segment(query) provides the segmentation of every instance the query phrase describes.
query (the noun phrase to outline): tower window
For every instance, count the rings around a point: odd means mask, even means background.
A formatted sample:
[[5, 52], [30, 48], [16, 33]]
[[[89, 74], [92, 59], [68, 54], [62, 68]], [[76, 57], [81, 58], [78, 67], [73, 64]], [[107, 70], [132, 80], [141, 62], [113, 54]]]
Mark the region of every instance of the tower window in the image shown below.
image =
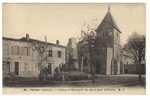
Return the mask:
[[111, 31], [107, 34], [110, 36], [112, 36], [113, 32]]
[[113, 32], [112, 33], [112, 29], [108, 29], [107, 32], [108, 32], [108, 36], [112, 36]]

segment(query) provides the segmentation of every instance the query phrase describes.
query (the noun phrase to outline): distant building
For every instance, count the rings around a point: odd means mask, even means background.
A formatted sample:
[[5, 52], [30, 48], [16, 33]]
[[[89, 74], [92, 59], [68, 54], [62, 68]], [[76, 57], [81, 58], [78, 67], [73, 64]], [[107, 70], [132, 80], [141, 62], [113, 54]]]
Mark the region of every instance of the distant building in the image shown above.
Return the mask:
[[[94, 68], [95, 66], [95, 73], [98, 74], [112, 75], [116, 74], [120, 74], [120, 69], [121, 71], [120, 64], [121, 59], [120, 50], [120, 36], [121, 32], [119, 28], [113, 18], [110, 11], [110, 7], [108, 10], [108, 11], [105, 16], [101, 23], [97, 28], [95, 31], [96, 31], [96, 38], [97, 40], [95, 44], [95, 49], [92, 55], [93, 55], [95, 63]], [[91, 72], [91, 67], [89, 63], [90, 62], [89, 57], [89, 51], [87, 41], [83, 41], [85, 40], [79, 42], [79, 58], [80, 70], [86, 72]]]
[[66, 49], [66, 64], [68, 68], [68, 69], [73, 70], [78, 70], [79, 69], [78, 60], [78, 56], [77, 43], [76, 38], [69, 38], [69, 39]]
[[[59, 41], [55, 44], [37, 40], [29, 38], [29, 36], [27, 33], [26, 37], [24, 37], [20, 39], [15, 39], [11, 38], [3, 37], [3, 72], [4, 78], [8, 73], [12, 73], [18, 76], [23, 77], [38, 77], [39, 74], [41, 69], [41, 66], [47, 67], [48, 68], [48, 72], [50, 75], [54, 75], [55, 71], [55, 70], [57, 67], [61, 67], [64, 63], [65, 65], [65, 47], [59, 44]], [[45, 50], [45, 51], [41, 57], [38, 51], [37, 51], [38, 49], [41, 50]], [[38, 48], [38, 44], [40, 47], [40, 45], [44, 47], [42, 48]], [[42, 56], [44, 57], [44, 60], [42, 62]]]

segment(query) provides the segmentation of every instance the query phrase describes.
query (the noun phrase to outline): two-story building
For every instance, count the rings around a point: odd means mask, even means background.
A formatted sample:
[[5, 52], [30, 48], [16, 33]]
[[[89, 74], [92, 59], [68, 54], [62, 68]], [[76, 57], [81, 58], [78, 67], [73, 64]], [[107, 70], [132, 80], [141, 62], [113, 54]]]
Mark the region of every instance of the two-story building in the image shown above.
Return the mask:
[[54, 75], [55, 71], [55, 70], [57, 67], [61, 67], [64, 63], [65, 65], [65, 47], [62, 45], [60, 45], [58, 39], [56, 44], [45, 42], [47, 41], [34, 40], [36, 39], [29, 38], [29, 34], [27, 34], [26, 37], [21, 38], [19, 39], [15, 39], [11, 38], [3, 37], [3, 76], [5, 77], [8, 73], [12, 73], [18, 76], [23, 77], [38, 77], [39, 74], [42, 67], [47, 67], [50, 75]]

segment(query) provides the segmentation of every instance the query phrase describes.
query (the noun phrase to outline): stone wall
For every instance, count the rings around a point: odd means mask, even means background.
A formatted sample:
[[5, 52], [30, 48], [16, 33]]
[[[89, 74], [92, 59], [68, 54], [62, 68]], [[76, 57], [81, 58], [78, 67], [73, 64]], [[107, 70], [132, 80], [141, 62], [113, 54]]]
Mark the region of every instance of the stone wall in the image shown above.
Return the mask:
[[141, 74], [145, 74], [146, 69], [144, 68], [146, 68], [145, 64], [140, 65], [140, 68], [138, 68], [136, 64], [125, 64], [124, 67], [124, 73], [127, 74], [138, 74], [138, 69]]

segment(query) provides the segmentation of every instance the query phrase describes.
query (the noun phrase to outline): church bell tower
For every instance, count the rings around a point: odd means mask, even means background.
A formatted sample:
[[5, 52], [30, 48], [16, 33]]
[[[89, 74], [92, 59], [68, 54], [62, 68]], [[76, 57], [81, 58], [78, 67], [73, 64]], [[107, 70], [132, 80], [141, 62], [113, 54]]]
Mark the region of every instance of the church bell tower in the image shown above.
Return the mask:
[[116, 74], [120, 74], [120, 36], [121, 32], [119, 28], [113, 18], [112, 13], [111, 15], [111, 10], [110, 6], [108, 6], [108, 10], [104, 18], [99, 26], [97, 27], [96, 32], [98, 42], [97, 42], [99, 54], [97, 55], [99, 56], [97, 60], [96, 71], [100, 74], [112, 75]]

